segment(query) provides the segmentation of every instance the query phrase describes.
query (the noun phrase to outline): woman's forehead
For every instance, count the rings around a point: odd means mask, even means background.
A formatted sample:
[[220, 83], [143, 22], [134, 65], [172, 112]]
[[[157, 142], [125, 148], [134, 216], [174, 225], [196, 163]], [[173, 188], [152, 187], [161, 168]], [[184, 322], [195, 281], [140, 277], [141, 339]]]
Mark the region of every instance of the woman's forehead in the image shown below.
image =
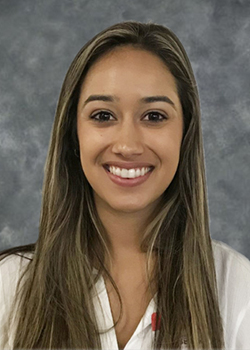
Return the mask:
[[96, 93], [100, 94], [102, 92], [110, 93], [115, 90], [119, 93], [124, 94], [124, 92], [136, 92], [140, 95], [150, 96], [155, 94], [160, 95], [165, 91], [173, 91], [176, 95], [177, 93], [176, 81], [164, 62], [158, 57], [150, 52], [131, 47], [122, 47], [108, 53], [103, 56], [96, 62], [90, 68], [86, 75], [81, 88], [81, 92], [85, 94]]

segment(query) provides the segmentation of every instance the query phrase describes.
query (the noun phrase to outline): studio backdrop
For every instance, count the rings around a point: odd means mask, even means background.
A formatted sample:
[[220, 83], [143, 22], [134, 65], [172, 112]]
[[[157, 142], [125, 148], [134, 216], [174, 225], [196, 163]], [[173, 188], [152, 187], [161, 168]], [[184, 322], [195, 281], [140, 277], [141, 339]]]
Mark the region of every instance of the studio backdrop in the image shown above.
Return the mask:
[[250, 6], [250, 0], [139, 0], [135, 1], [113, 0], [21, 0], [0, 0], [0, 250], [18, 245], [32, 243], [37, 240], [41, 202], [41, 194], [45, 161], [57, 102], [64, 77], [71, 61], [82, 46], [98, 32], [117, 22], [132, 20], [162, 24], [174, 31], [182, 42], [191, 60], [198, 86], [201, 103], [203, 139], [204, 143], [211, 237], [223, 241], [250, 258]]

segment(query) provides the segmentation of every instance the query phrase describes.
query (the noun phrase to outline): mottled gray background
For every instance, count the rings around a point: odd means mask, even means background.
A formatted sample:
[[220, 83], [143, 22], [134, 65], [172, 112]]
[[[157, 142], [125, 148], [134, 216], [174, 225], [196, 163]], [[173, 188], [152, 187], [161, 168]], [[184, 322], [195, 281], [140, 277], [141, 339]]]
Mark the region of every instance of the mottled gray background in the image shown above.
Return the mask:
[[151, 21], [165, 25], [174, 31], [183, 43], [191, 60], [199, 87], [202, 111], [202, 123], [204, 142], [209, 203], [211, 234], [213, 238], [223, 241], [250, 258], [250, 232], [249, 227], [250, 205], [250, 188], [249, 184], [250, 166], [250, 20], [250, 1], [222, 0], [146, 0], [132, 1], [78, 0], [73, 1], [59, 0], [40, 1], [36, 0], [0, 0], [0, 249], [33, 242], [37, 239], [44, 165], [59, 91], [70, 62], [84, 43], [101, 30], [116, 22], [128, 20]]

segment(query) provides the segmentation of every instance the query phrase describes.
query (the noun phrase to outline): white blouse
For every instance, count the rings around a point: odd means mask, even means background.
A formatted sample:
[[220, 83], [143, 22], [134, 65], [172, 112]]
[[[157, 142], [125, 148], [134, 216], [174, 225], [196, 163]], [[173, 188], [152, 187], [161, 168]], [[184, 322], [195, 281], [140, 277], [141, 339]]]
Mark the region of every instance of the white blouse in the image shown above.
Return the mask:
[[[213, 246], [219, 298], [219, 305], [223, 323], [225, 339], [225, 348], [237, 350], [250, 349], [250, 261], [245, 257], [224, 243], [213, 240]], [[13, 349], [13, 344], [14, 326], [7, 330], [4, 325], [13, 298], [16, 285], [21, 272], [29, 260], [20, 258], [20, 256], [12, 255], [0, 262], [0, 349]], [[115, 330], [113, 324], [113, 320], [108, 296], [103, 277], [100, 277], [96, 284], [97, 295], [93, 295], [96, 315], [100, 331], [111, 328], [109, 331], [100, 335], [102, 348], [106, 350], [119, 350]], [[145, 313], [132, 336], [123, 350], [151, 350], [155, 330], [154, 325], [154, 318], [156, 310], [156, 305], [154, 297], [150, 302]], [[187, 349], [186, 341], [183, 338], [181, 349]], [[8, 341], [7, 346], [3, 347], [4, 336], [7, 336]], [[30, 258], [32, 255], [26, 254]], [[100, 303], [97, 301], [99, 296]]]

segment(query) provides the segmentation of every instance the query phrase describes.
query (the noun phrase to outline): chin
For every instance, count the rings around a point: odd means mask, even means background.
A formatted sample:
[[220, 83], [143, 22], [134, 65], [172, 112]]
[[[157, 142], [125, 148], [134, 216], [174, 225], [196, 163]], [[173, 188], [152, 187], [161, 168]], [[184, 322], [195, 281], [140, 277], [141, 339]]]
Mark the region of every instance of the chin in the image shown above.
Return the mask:
[[126, 203], [128, 204], [123, 203], [122, 206], [120, 201], [117, 205], [113, 203], [114, 204], [109, 204], [111, 208], [115, 211], [122, 213], [133, 213], [142, 211], [149, 208], [149, 205], [152, 203], [144, 203], [146, 204], [138, 203]]

